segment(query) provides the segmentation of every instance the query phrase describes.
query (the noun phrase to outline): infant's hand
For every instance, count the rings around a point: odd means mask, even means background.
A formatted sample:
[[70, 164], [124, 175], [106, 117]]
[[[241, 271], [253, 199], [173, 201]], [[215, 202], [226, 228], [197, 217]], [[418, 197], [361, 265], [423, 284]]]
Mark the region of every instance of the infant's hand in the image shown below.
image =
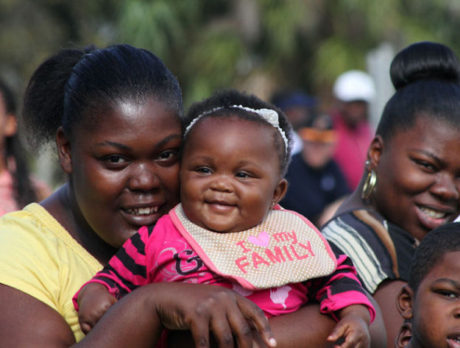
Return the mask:
[[331, 342], [336, 342], [334, 346], [344, 348], [359, 348], [363, 347], [367, 348], [370, 347], [369, 318], [370, 317], [366, 307], [364, 306], [355, 305], [346, 308], [347, 312], [343, 312], [342, 317], [327, 340]]
[[81, 290], [78, 296], [79, 313], [79, 321], [82, 331], [86, 334], [90, 331], [107, 310], [118, 300], [107, 290], [105, 286], [95, 283], [89, 283]]

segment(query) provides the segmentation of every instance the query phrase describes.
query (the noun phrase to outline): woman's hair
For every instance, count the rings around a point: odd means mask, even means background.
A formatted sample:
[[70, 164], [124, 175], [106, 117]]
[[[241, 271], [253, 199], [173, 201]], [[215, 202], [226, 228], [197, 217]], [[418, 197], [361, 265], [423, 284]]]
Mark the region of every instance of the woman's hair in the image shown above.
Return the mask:
[[120, 44], [101, 49], [92, 47], [81, 49], [64, 49], [49, 58], [39, 66], [32, 76], [25, 92], [23, 116], [27, 128], [33, 135], [33, 145], [38, 146], [49, 143], [54, 139], [58, 127], [62, 126], [67, 135], [71, 135], [73, 126], [83, 120], [94, 121], [101, 110], [109, 109], [121, 101], [136, 101], [141, 103], [152, 96], [177, 113], [178, 117], [182, 116], [182, 99], [181, 90], [177, 80], [158, 57], [148, 51], [125, 44]]
[[446, 253], [451, 252], [460, 251], [460, 223], [453, 223], [455, 222], [445, 224], [428, 233], [422, 240], [419, 246], [417, 247], [411, 263], [411, 269], [409, 281], [409, 286], [416, 292], [420, 284], [426, 276], [441, 259]]
[[[20, 141], [18, 133], [12, 135], [5, 138], [5, 152], [4, 157], [6, 161], [7, 168], [13, 179], [13, 187], [14, 197], [19, 207], [23, 207], [28, 204], [37, 200], [36, 194], [30, 179], [30, 175], [27, 161], [25, 157], [25, 152]], [[6, 114], [16, 116], [16, 101], [13, 92], [5, 83], [6, 82], [0, 80], [0, 97], [4, 102]]]
[[[281, 176], [284, 176], [289, 163], [291, 148], [292, 148], [290, 135], [291, 133], [291, 126], [283, 112], [271, 104], [260, 99], [256, 96], [230, 89], [221, 91], [206, 99], [191, 106], [185, 118], [184, 122], [185, 128], [197, 118], [201, 119], [209, 117], [232, 117], [236, 116], [242, 119], [248, 120], [259, 123], [272, 126], [276, 135], [274, 137], [275, 146], [277, 150], [279, 159]], [[286, 149], [282, 135], [269, 122], [265, 120], [255, 112], [243, 108], [253, 109], [255, 111], [261, 109], [269, 109], [275, 111], [278, 115], [278, 119], [279, 127], [285, 135], [288, 145]], [[188, 133], [186, 132], [184, 140], [185, 145]]]
[[387, 103], [385, 107], [375, 134], [381, 135], [384, 140], [389, 138], [398, 131], [410, 129], [419, 117], [443, 121], [448, 123], [455, 127], [460, 128], [460, 63], [453, 51], [443, 44], [431, 42], [419, 42], [406, 47], [395, 56], [390, 67], [390, 76], [396, 91]]

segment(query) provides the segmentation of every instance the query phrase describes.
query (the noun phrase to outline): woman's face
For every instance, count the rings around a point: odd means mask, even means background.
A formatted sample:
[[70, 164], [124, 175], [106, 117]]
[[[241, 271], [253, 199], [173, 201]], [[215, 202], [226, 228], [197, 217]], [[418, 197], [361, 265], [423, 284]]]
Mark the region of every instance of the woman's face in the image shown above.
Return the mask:
[[83, 122], [75, 128], [72, 138], [64, 148], [68, 156], [61, 156], [61, 162], [64, 169], [70, 176], [72, 188], [77, 204], [83, 217], [94, 231], [107, 243], [117, 248], [127, 239], [137, 231], [140, 226], [154, 223], [178, 202], [178, 174], [179, 168], [178, 153], [181, 141], [181, 127], [179, 119], [175, 113], [153, 98], [149, 98], [144, 104], [129, 101], [121, 102], [111, 109], [104, 110], [97, 116], [98, 122]]
[[433, 120], [427, 117], [419, 117], [412, 129], [399, 131], [384, 143], [380, 136], [374, 139], [369, 150], [369, 157], [372, 165], [377, 175], [377, 185], [373, 196], [377, 210], [389, 221], [403, 228], [416, 238], [420, 240], [431, 230], [454, 219], [460, 212], [460, 128], [451, 125], [441, 120]]

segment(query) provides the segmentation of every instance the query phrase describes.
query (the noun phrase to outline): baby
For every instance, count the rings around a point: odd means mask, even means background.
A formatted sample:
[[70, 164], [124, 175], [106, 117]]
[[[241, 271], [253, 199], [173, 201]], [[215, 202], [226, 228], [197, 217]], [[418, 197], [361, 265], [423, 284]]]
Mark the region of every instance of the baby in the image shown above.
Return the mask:
[[428, 233], [417, 248], [411, 264], [411, 271], [408, 284], [401, 291], [398, 297], [399, 310], [405, 321], [400, 331], [395, 347], [415, 348], [430, 347], [428, 348], [460, 347], [460, 223], [448, 223]]
[[258, 304], [268, 317], [295, 311], [310, 300], [319, 300], [321, 312], [329, 314], [339, 322], [328, 339], [332, 342], [340, 340], [340, 347], [363, 347], [369, 344], [368, 326], [375, 313], [357, 278], [350, 260], [344, 255], [335, 255], [326, 241], [315, 227], [305, 218], [297, 213], [282, 209], [278, 204], [286, 192], [287, 184], [284, 176], [290, 157], [290, 126], [283, 113], [258, 98], [235, 91], [225, 91], [193, 106], [187, 116], [180, 169], [181, 203], [160, 219], [154, 227], [144, 227], [123, 246], [104, 269], [85, 285], [73, 298], [78, 310], [82, 329], [87, 332], [109, 307], [120, 297], [140, 286], [154, 282], [181, 282], [213, 284], [230, 288]]

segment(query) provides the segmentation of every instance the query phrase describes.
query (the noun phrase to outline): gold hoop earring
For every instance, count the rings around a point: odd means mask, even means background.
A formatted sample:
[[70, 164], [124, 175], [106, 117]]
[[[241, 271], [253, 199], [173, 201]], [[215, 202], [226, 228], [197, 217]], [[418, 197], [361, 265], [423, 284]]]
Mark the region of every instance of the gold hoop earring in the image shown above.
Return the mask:
[[366, 201], [368, 200], [375, 189], [377, 181], [377, 176], [374, 170], [370, 169], [363, 185], [363, 186], [361, 194], [361, 198]]

